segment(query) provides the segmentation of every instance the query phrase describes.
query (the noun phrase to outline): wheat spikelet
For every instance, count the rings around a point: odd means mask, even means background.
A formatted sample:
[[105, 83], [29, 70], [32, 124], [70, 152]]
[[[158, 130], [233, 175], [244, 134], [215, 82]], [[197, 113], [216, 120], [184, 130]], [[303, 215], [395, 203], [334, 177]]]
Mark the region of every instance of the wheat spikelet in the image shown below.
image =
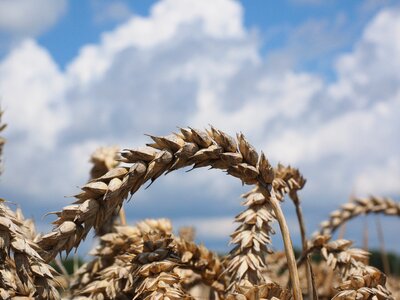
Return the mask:
[[176, 270], [179, 262], [179, 257], [176, 251], [176, 247], [174, 244], [174, 239], [170, 237], [152, 233], [144, 236], [144, 248], [142, 253], [138, 254], [135, 260], [137, 267], [133, 274], [134, 280], [133, 284], [135, 291], [135, 295], [134, 299], [138, 298], [147, 299], [193, 299], [182, 289], [181, 282], [181, 278]]
[[[221, 298], [226, 289], [226, 284], [222, 276], [224, 269], [224, 267], [219, 257], [202, 245], [197, 245], [193, 242], [188, 241], [178, 237], [175, 242], [177, 247], [177, 252], [180, 258], [180, 268], [183, 269], [192, 271], [187, 273], [185, 285], [189, 286], [193, 285], [193, 282], [201, 282], [207, 286], [211, 287], [211, 292], [215, 291]], [[199, 280], [193, 280], [197, 278]]]
[[[91, 180], [98, 178], [104, 175], [108, 172], [117, 167], [120, 164], [117, 160], [118, 156], [119, 148], [118, 146], [112, 146], [110, 147], [101, 147], [97, 149], [91, 156], [90, 160], [93, 165], [90, 172]], [[98, 228], [96, 228], [96, 235], [101, 236], [107, 233], [112, 231], [113, 226], [117, 224], [118, 209], [116, 209], [112, 215]]]
[[147, 181], [153, 181], [163, 174], [187, 166], [194, 165], [193, 168], [208, 166], [225, 170], [231, 175], [238, 178], [245, 184], [259, 184], [260, 191], [270, 202], [280, 225], [290, 269], [295, 299], [302, 299], [296, 267], [289, 233], [285, 219], [278, 202], [282, 199], [281, 187], [285, 182], [275, 184], [273, 173], [264, 155], [259, 156], [241, 133], [237, 137], [237, 142], [226, 134], [214, 128], [207, 132], [189, 128], [183, 128], [180, 133], [164, 137], [151, 136], [154, 142], [146, 147], [138, 149], [129, 149], [121, 153], [121, 161], [129, 166], [113, 169], [105, 174], [82, 187], [82, 193], [76, 196], [77, 199], [74, 204], [65, 207], [62, 211], [57, 213], [58, 219], [54, 222], [56, 226], [52, 232], [42, 237], [39, 243], [44, 251], [43, 255], [49, 260], [63, 250], [69, 252], [83, 240], [93, 226], [96, 230], [111, 216], [114, 211], [122, 206], [123, 202], [128, 196], [133, 194]]
[[38, 247], [29, 236], [32, 230], [25, 227], [24, 223], [26, 223], [22, 218], [21, 214], [17, 215], [6, 206], [3, 199], [0, 203], [0, 295], [2, 299], [8, 299], [11, 297], [35, 297], [35, 299], [59, 299], [59, 295], [55, 287], [57, 285], [54, 280], [55, 271], [42, 260], [38, 253]]
[[340, 209], [335, 211], [330, 214], [329, 220], [323, 221], [320, 225], [320, 230], [319, 234], [324, 235], [332, 235], [341, 225], [350, 220], [360, 215], [374, 213], [382, 213], [386, 215], [393, 216], [400, 216], [400, 203], [395, 201], [392, 199], [384, 197], [376, 197], [372, 196], [368, 198], [357, 198], [348, 203], [342, 205]]
[[118, 166], [119, 162], [116, 160], [117, 154], [120, 150], [118, 146], [113, 146], [109, 147], [101, 147], [95, 150], [90, 157], [90, 161], [93, 165], [90, 172], [91, 179], [97, 178], [102, 176], [112, 169]]
[[267, 200], [257, 187], [241, 197], [246, 199], [243, 204], [248, 207], [234, 219], [240, 224], [239, 226], [231, 236], [231, 243], [236, 245], [230, 252], [227, 268], [226, 270], [230, 277], [230, 281], [229, 290], [237, 286], [241, 286], [241, 282], [249, 282], [254, 285], [266, 283], [266, 279], [263, 272], [266, 267], [265, 254], [272, 252], [268, 247], [271, 242], [271, 235], [275, 233], [271, 226], [271, 222], [275, 219], [272, 208]]

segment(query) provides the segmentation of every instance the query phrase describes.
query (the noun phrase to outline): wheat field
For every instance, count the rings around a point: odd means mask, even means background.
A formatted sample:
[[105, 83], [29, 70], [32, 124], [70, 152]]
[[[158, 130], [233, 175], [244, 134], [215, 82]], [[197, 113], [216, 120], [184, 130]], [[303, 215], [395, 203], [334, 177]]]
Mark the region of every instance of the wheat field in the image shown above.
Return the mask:
[[[234, 138], [213, 127], [204, 131], [191, 128], [181, 128], [179, 132], [166, 136], [149, 136], [150, 141], [146, 146], [122, 150], [115, 147], [98, 149], [91, 158], [90, 180], [82, 185], [80, 193], [74, 196], [74, 202], [57, 212], [52, 231], [47, 233], [38, 233], [32, 220], [24, 218], [22, 211], [10, 209], [6, 198], [0, 200], [0, 299], [225, 299], [230, 300], [283, 299], [375, 299], [400, 299], [400, 286], [398, 278], [369, 265], [369, 253], [365, 250], [353, 248], [350, 240], [332, 238], [333, 233], [346, 222], [361, 215], [375, 213], [400, 217], [400, 203], [392, 199], [379, 197], [355, 198], [332, 213], [314, 235], [306, 235], [299, 191], [305, 187], [306, 181], [298, 169], [280, 164], [273, 167], [264, 152], [258, 152], [241, 133]], [[187, 167], [195, 168], [206, 167], [221, 170], [239, 179], [238, 183], [252, 186], [243, 196], [243, 211], [233, 218], [238, 228], [230, 235], [233, 247], [228, 255], [220, 255], [194, 242], [193, 228], [181, 228], [176, 236], [169, 219], [146, 219], [134, 225], [127, 224], [123, 207], [133, 194], [145, 185], [153, 182], [164, 174]], [[94, 257], [70, 274], [65, 269], [58, 255], [74, 252], [91, 231], [95, 232], [100, 242], [91, 252]], [[302, 239], [302, 251], [295, 256], [289, 229], [281, 204], [286, 198], [295, 206]], [[274, 233], [273, 222], [279, 223], [279, 233], [284, 245], [284, 252], [272, 252], [271, 237]], [[6, 140], [0, 137], [0, 155]], [[5, 125], [0, 125], [0, 130], [5, 129]]]

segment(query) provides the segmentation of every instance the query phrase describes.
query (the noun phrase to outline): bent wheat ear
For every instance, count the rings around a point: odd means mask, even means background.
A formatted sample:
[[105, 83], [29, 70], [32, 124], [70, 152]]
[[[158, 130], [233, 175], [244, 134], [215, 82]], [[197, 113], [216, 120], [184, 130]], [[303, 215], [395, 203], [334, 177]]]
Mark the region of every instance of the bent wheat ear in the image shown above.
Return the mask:
[[99, 178], [82, 187], [82, 192], [76, 196], [77, 200], [57, 214], [58, 218], [54, 223], [56, 226], [52, 232], [43, 236], [39, 243], [44, 251], [43, 255], [49, 260], [62, 251], [70, 252], [74, 247], [78, 247], [82, 239], [84, 239], [92, 227], [99, 229], [115, 210], [121, 207], [124, 200], [134, 193], [147, 181], [153, 182], [161, 175], [169, 171], [188, 166], [195, 168], [207, 166], [226, 170], [228, 174], [238, 178], [245, 184], [259, 184], [260, 189], [266, 198], [270, 198], [272, 207], [280, 225], [290, 269], [290, 273], [292, 280], [295, 300], [302, 299], [298, 276], [288, 228], [278, 200], [283, 196], [279, 188], [286, 183], [276, 183], [272, 175], [268, 175], [269, 170], [265, 168], [265, 158], [262, 154], [260, 160], [255, 148], [248, 143], [243, 134], [237, 135], [237, 141], [220, 131], [213, 128], [208, 132], [190, 128], [182, 128], [180, 133], [163, 137], [149, 136], [155, 141], [146, 148], [142, 148], [123, 151], [120, 160], [127, 165], [125, 175], [115, 175], [115, 177]]
[[360, 215], [375, 213], [380, 213], [391, 216], [400, 216], [400, 202], [396, 202], [395, 200], [385, 197], [376, 197], [372, 196], [368, 198], [357, 198], [348, 203], [342, 205], [340, 209], [336, 210], [330, 214], [329, 220], [321, 222], [320, 227], [321, 228], [319, 234], [324, 235], [332, 235], [341, 225], [350, 220]]

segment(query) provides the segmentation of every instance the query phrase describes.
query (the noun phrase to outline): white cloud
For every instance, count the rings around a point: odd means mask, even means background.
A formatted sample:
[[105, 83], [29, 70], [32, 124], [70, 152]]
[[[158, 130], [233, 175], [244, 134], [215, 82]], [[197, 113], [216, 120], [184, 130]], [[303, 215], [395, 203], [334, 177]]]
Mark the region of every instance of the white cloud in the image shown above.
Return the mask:
[[329, 87], [328, 93], [332, 100], [345, 102], [351, 105], [359, 108], [364, 107], [376, 101], [382, 101], [392, 96], [397, 92], [400, 81], [400, 76], [397, 70], [400, 66], [400, 58], [398, 54], [400, 50], [400, 41], [397, 37], [400, 31], [399, 9], [386, 9], [379, 13], [371, 22], [364, 31], [362, 38], [356, 45], [354, 50], [350, 53], [341, 56], [337, 61], [336, 67], [339, 78], [337, 82]]
[[5, 115], [5, 121], [10, 123], [8, 130], [9, 134], [19, 135], [24, 134], [21, 137], [28, 145], [40, 148], [45, 148], [54, 147], [60, 130], [65, 127], [68, 122], [68, 114], [66, 114], [64, 98], [65, 90], [65, 82], [64, 77], [56, 65], [47, 51], [41, 47], [33, 40], [25, 40], [0, 63], [0, 96], [7, 112]]
[[[114, 31], [103, 35], [100, 45], [93, 45], [87, 46], [82, 49], [80, 55], [69, 65], [69, 72], [79, 80], [85, 83], [92, 79], [101, 77], [109, 68], [115, 55], [124, 50], [131, 48], [145, 49], [157, 46], [165, 42], [173, 40], [179, 29], [196, 23], [200, 23], [201, 28], [208, 35], [212, 37], [225, 39], [241, 36], [244, 34], [241, 22], [242, 12], [241, 8], [237, 3], [225, 0], [214, 1], [211, 7], [207, 2], [194, 0], [167, 0], [156, 3], [152, 8], [148, 18], [135, 16]], [[224, 10], [223, 16], [219, 13]]]
[[183, 218], [174, 220], [173, 225], [176, 230], [183, 226], [193, 226], [196, 232], [196, 236], [201, 240], [208, 239], [206, 238], [213, 239], [219, 238], [222, 239], [227, 239], [234, 231], [237, 226], [234, 222], [234, 217], [215, 217], [213, 218]]
[[0, 33], [3, 32], [20, 37], [23, 36], [34, 36], [43, 32], [56, 22], [65, 10], [67, 4], [66, 0], [37, 0], [33, 1], [27, 0], [2, 0], [0, 3]]
[[363, 195], [380, 195], [391, 194], [396, 195], [400, 194], [400, 159], [397, 155], [397, 157], [389, 157], [384, 163], [377, 165], [371, 165], [367, 166], [365, 170], [360, 174], [356, 178], [355, 191]]
[[107, 1], [95, 0], [91, 2], [92, 4], [94, 12], [94, 18], [95, 22], [117, 22], [124, 21], [129, 18], [132, 14], [131, 10], [127, 4], [121, 1], [116, 0], [111, 2]]

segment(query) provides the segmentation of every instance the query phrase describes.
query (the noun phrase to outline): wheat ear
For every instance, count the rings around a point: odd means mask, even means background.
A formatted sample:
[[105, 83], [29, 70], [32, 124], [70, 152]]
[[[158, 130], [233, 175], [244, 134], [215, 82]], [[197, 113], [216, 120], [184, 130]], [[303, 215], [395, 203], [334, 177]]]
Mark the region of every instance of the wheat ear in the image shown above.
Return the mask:
[[356, 198], [349, 202], [341, 206], [340, 209], [336, 210], [330, 214], [329, 220], [321, 222], [319, 234], [324, 235], [332, 235], [341, 225], [350, 220], [360, 215], [368, 214], [373, 213], [382, 213], [386, 215], [393, 216], [400, 216], [400, 203], [392, 199], [384, 197], [378, 197], [372, 196], [368, 198]]
[[161, 297], [175, 299], [182, 299], [189, 298], [181, 285], [182, 278], [178, 274], [177, 269], [180, 261], [175, 240], [171, 234], [171, 223], [164, 219], [159, 220], [148, 220], [138, 223], [136, 227], [124, 226], [116, 226], [116, 233], [109, 233], [102, 237], [103, 243], [93, 253], [99, 257], [82, 269], [84, 270], [74, 288], [74, 294], [77, 296], [96, 299], [135, 298], [145, 299], [155, 297]]
[[292, 279], [295, 300], [302, 299], [298, 276], [289, 231], [271, 182], [270, 170], [265, 168], [266, 162], [264, 156], [259, 157], [255, 149], [248, 142], [242, 134], [237, 135], [237, 142], [226, 134], [212, 127], [210, 131], [206, 132], [189, 128], [183, 128], [179, 134], [163, 137], [150, 136], [155, 141], [146, 148], [136, 149], [129, 149], [121, 153], [121, 161], [130, 166], [113, 169], [106, 174], [82, 187], [82, 193], [76, 196], [77, 200], [74, 204], [66, 207], [61, 212], [57, 213], [58, 219], [54, 222], [56, 226], [52, 232], [42, 237], [40, 244], [45, 253], [47, 259], [51, 259], [59, 252], [64, 250], [68, 252], [79, 245], [81, 240], [85, 238], [92, 227], [98, 229], [104, 221], [108, 219], [116, 209], [120, 208], [127, 197], [133, 194], [146, 182], [150, 180], [152, 182], [165, 173], [194, 164], [193, 168], [208, 166], [225, 170], [231, 175], [238, 178], [245, 184], [260, 184], [262, 192], [266, 198], [271, 199], [271, 203], [280, 225]]
[[342, 280], [338, 287], [338, 291], [332, 299], [338, 300], [357, 299], [363, 300], [376, 299], [380, 299], [395, 300], [386, 286], [386, 276], [376, 268], [366, 265], [369, 253], [360, 249], [350, 248], [352, 242], [345, 239], [330, 241], [330, 236], [325, 236], [321, 235], [316, 237], [310, 242], [309, 249], [319, 250], [329, 266], [334, 270], [339, 271]]
[[6, 206], [5, 201], [1, 199], [0, 202], [0, 258], [0, 295], [2, 299], [8, 299], [12, 297], [26, 296], [35, 297], [35, 299], [59, 299], [59, 295], [55, 287], [57, 285], [54, 280], [55, 270], [45, 263], [38, 253], [38, 247], [34, 241], [28, 237], [31, 229], [25, 228], [23, 219], [21, 214], [17, 215]]
[[230, 252], [226, 271], [230, 276], [230, 283], [228, 288], [233, 292], [246, 281], [254, 285], [259, 285], [266, 282], [263, 270], [266, 268], [265, 253], [272, 253], [268, 246], [271, 242], [271, 235], [275, 233], [271, 226], [271, 222], [275, 219], [272, 207], [269, 202], [260, 191], [258, 186], [242, 196], [245, 200], [242, 205], [248, 206], [243, 212], [236, 216], [235, 221], [241, 224], [239, 226], [231, 236], [231, 243], [236, 245]]

